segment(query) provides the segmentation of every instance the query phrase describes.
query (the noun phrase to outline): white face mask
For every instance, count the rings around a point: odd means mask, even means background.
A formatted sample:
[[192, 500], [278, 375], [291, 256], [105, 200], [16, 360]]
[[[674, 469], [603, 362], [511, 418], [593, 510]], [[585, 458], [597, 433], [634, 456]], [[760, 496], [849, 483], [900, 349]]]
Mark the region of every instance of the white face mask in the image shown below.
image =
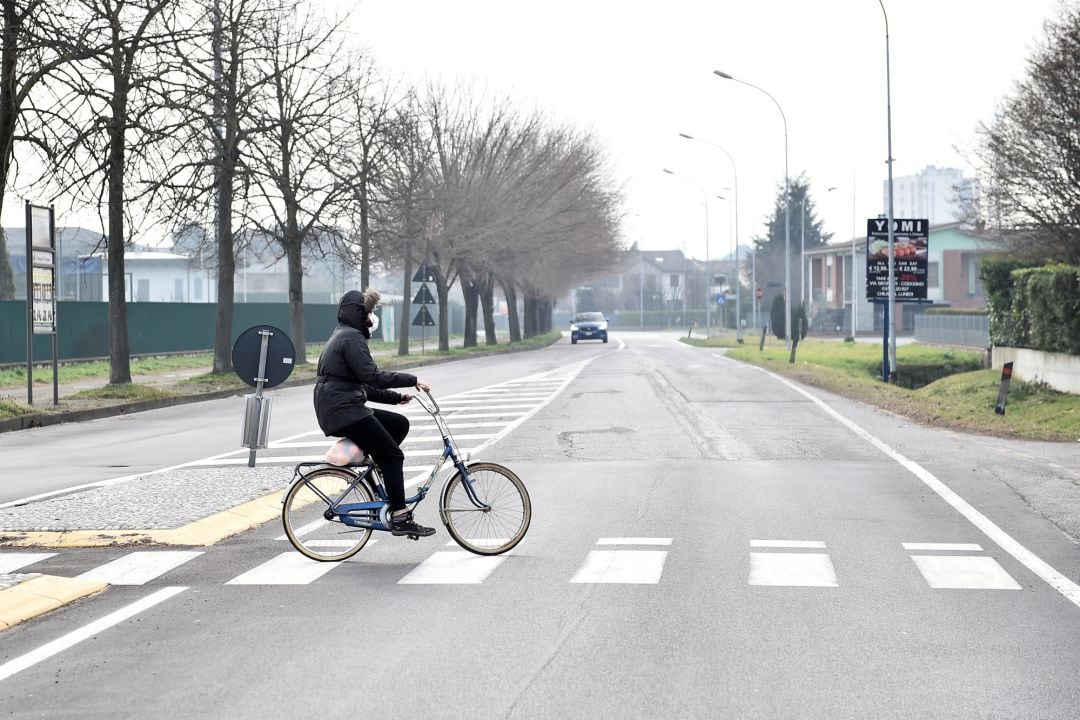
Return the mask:
[[370, 332], [373, 334], [378, 330], [379, 326], [379, 316], [374, 313], [370, 313], [368, 316], [370, 323]]

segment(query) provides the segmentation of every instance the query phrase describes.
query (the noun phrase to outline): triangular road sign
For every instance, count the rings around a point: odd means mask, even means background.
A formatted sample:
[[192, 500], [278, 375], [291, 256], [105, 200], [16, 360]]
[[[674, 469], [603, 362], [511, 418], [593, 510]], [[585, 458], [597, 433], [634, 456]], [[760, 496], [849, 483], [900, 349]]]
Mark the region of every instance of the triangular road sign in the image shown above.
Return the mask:
[[422, 284], [419, 291], [416, 294], [412, 302], [416, 304], [426, 305], [429, 304], [436, 304], [436, 301], [428, 289], [427, 286]]
[[435, 280], [434, 276], [428, 268], [426, 262], [422, 262], [417, 269], [417, 270], [412, 279], [415, 282], [434, 282]]
[[427, 310], [426, 305], [422, 305], [413, 320], [411, 325], [415, 326], [432, 327], [436, 325], [435, 321]]

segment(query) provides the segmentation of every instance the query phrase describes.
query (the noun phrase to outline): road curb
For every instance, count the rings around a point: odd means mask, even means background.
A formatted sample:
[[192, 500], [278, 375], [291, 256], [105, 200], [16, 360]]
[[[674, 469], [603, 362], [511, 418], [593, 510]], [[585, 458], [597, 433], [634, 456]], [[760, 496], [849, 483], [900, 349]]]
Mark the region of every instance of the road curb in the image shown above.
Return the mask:
[[0, 591], [0, 630], [4, 630], [87, 596], [99, 592], [108, 586], [103, 582], [46, 575], [41, 575], [24, 581], [12, 587]]
[[73, 530], [69, 531], [0, 531], [0, 547], [20, 547], [69, 548], [148, 545], [208, 546], [274, 519], [280, 516], [282, 491], [275, 492], [174, 529]]

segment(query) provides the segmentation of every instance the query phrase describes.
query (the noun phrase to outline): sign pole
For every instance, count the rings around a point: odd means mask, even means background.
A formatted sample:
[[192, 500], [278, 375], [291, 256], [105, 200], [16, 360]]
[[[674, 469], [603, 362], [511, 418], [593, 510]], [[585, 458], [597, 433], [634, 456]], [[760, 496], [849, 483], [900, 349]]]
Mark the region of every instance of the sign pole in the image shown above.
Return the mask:
[[[60, 288], [60, 296], [62, 296], [62, 268], [61, 263], [57, 261], [57, 257], [54, 253], [53, 266], [53, 284], [52, 295], [53, 317], [52, 348], [53, 394], [53, 407], [59, 407], [58, 394], [58, 336], [56, 307], [58, 294], [56, 289]], [[55, 230], [55, 216], [54, 205], [49, 206], [49, 222], [50, 244], [54, 249], [58, 249]]]
[[26, 328], [27, 373], [27, 404], [33, 406], [33, 271], [32, 228], [32, 207], [30, 201], [25, 201], [25, 219], [26, 269], [26, 317], [27, 321]]

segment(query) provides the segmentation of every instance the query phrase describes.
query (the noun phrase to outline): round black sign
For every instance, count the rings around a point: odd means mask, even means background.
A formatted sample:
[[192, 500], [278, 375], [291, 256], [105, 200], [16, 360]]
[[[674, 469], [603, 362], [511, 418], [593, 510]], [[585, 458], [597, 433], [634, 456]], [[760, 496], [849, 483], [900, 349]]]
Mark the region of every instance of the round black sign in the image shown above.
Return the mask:
[[294, 365], [294, 346], [285, 332], [273, 326], [267, 325], [256, 325], [242, 332], [234, 343], [232, 350], [232, 361], [234, 369], [239, 377], [250, 386], [256, 387], [259, 374], [259, 364], [264, 331], [269, 333], [266, 356], [266, 362], [263, 387], [274, 387], [285, 381], [291, 373]]

